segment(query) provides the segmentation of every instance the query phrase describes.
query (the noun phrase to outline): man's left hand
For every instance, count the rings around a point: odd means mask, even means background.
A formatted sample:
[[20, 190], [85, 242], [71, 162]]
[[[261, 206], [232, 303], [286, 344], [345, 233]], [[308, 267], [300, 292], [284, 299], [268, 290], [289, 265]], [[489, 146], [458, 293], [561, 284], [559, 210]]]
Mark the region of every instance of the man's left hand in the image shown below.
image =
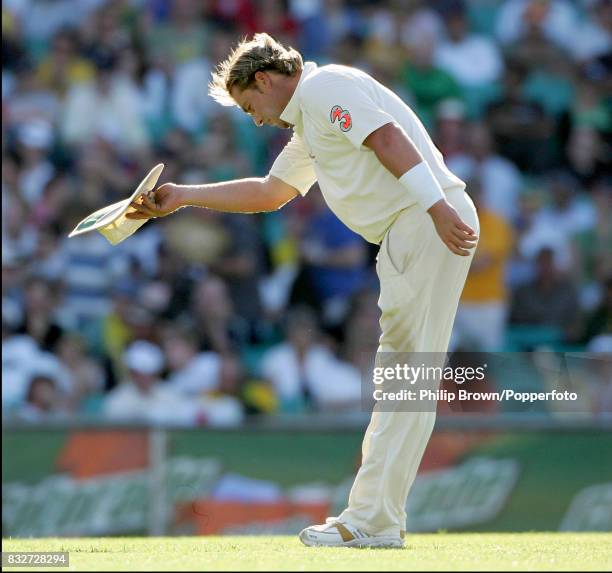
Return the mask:
[[467, 250], [475, 247], [478, 239], [475, 231], [468, 225], [464, 223], [456, 211], [444, 198], [432, 205], [428, 211], [434, 223], [437, 232], [443, 242], [453, 253], [463, 256], [467, 256], [471, 253]]

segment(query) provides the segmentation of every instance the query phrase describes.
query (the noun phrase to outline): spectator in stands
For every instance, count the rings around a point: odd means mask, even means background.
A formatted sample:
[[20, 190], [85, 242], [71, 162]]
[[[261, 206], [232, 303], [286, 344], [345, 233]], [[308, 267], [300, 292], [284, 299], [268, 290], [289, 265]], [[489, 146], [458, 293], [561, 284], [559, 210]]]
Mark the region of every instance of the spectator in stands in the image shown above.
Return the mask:
[[85, 52], [90, 58], [100, 51], [118, 54], [130, 50], [132, 26], [124, 22], [136, 22], [135, 6], [131, 6], [127, 2], [96, 2], [97, 6], [84, 20], [80, 28]]
[[16, 334], [15, 326], [5, 312], [5, 306], [3, 303], [2, 332], [2, 411], [13, 411], [22, 405], [28, 390], [31, 377], [30, 367], [35, 361], [39, 351], [35, 341], [30, 337]]
[[609, 357], [612, 356], [612, 298], [610, 293], [608, 293], [607, 310], [607, 333], [596, 336], [591, 340], [587, 346], [587, 352], [593, 353], [592, 360], [587, 360], [591, 376], [584, 381], [589, 384], [591, 391], [591, 402], [592, 412], [597, 415], [604, 415], [609, 416], [612, 412], [612, 362]]
[[466, 108], [464, 103], [458, 99], [446, 99], [439, 103], [436, 110], [436, 118], [435, 143], [442, 153], [446, 161], [450, 161], [456, 156], [461, 156], [465, 155], [467, 148], [467, 127]]
[[575, 95], [575, 82], [574, 77], [576, 72], [571, 62], [564, 53], [552, 45], [545, 42], [540, 45], [537, 38], [534, 46], [526, 42], [522, 42], [507, 57], [524, 65], [529, 71], [525, 81], [524, 90], [524, 95], [529, 101], [541, 105], [547, 114], [556, 120], [562, 114], [570, 108]]
[[181, 393], [188, 396], [196, 396], [214, 392], [218, 390], [221, 384], [222, 357], [214, 352], [199, 352], [199, 343], [197, 335], [189, 328], [177, 326], [167, 326], [164, 330], [162, 336], [162, 346], [168, 363], [168, 384]]
[[540, 216], [545, 209], [548, 199], [546, 186], [531, 191], [520, 198], [519, 209], [519, 232], [517, 238], [517, 254], [523, 265], [522, 278], [517, 281], [512, 280], [513, 284], [531, 279], [535, 276], [534, 262], [539, 252], [544, 248], [549, 248], [554, 252], [555, 264], [561, 271], [568, 272], [573, 266], [575, 254], [572, 249], [570, 238], [565, 233], [563, 227], [554, 225], [555, 219]]
[[355, 292], [364, 286], [367, 277], [366, 268], [367, 251], [365, 242], [359, 236], [349, 229], [329, 210], [318, 187], [307, 195], [307, 200], [313, 207], [300, 243], [301, 262], [305, 267], [306, 278], [315, 295], [322, 305], [324, 322], [331, 324], [336, 324], [342, 321], [347, 311], [350, 298]]
[[400, 37], [402, 44], [410, 50], [414, 49], [420, 44], [433, 42], [435, 44], [440, 43], [443, 39], [445, 32], [444, 22], [438, 10], [428, 2], [424, 0], [417, 0], [409, 2], [407, 5], [402, 4], [398, 4], [398, 11], [394, 16], [398, 17], [400, 21]]
[[22, 264], [7, 250], [2, 250], [2, 282], [1, 286], [2, 294], [2, 321], [3, 327], [7, 326], [11, 332], [23, 321], [22, 287], [25, 270]]
[[114, 286], [111, 293], [111, 307], [108, 313], [104, 316], [101, 327], [102, 335], [102, 353], [107, 356], [113, 364], [113, 369], [118, 373], [123, 372], [123, 355], [129, 344], [135, 337], [136, 324], [141, 317], [141, 306], [133, 304], [138, 292], [134, 284], [129, 281], [119, 281]]
[[[43, 240], [40, 235], [45, 230], [47, 234], [56, 234], [58, 239], [63, 234], [59, 224], [59, 220], [63, 209], [71, 199], [74, 194], [74, 190], [71, 179], [63, 173], [57, 173], [47, 182], [43, 189], [39, 201], [34, 204], [30, 213], [30, 220], [38, 229], [39, 234], [38, 238], [38, 245], [39, 249]], [[56, 250], [59, 245], [59, 241], [50, 240]], [[46, 254], [51, 255], [51, 251], [47, 248]]]
[[297, 30], [296, 24], [290, 13], [285, 10], [283, 0], [262, 0], [258, 3], [253, 5], [252, 16], [247, 22], [246, 33], [253, 34], [261, 30], [267, 30], [271, 34], [278, 38], [279, 42], [284, 42], [289, 45], [295, 45]]
[[[456, 155], [447, 160], [448, 167], [454, 173], [465, 181], [477, 179], [481, 188], [477, 191], [480, 205], [490, 211], [504, 218], [507, 223], [515, 221], [518, 214], [518, 197], [522, 184], [521, 174], [513, 163], [496, 152], [490, 130], [484, 123], [474, 123], [468, 129], [468, 138], [467, 153], [463, 155]], [[468, 190], [471, 195], [472, 190], [468, 185]]]
[[227, 215], [222, 213], [217, 219], [223, 226], [229, 240], [226, 246], [209, 266], [209, 271], [225, 280], [236, 314], [250, 323], [251, 327], [255, 327], [257, 321], [262, 318], [262, 308], [259, 293], [259, 279], [263, 275], [264, 255], [264, 249], [256, 219], [252, 216], [236, 214]]
[[573, 31], [572, 40], [567, 46], [571, 51], [574, 58], [580, 62], [592, 59], [604, 55], [612, 50], [612, 3], [608, 0], [593, 0], [587, 3], [587, 15], [580, 23], [576, 30]]
[[65, 28], [58, 31], [52, 39], [50, 51], [39, 63], [36, 70], [38, 80], [41, 86], [53, 92], [59, 97], [64, 97], [70, 88], [76, 84], [89, 82], [93, 80], [94, 68], [81, 54], [80, 38], [78, 32], [72, 28]]
[[402, 10], [399, 6], [387, 3], [372, 3], [363, 7], [364, 26], [368, 30], [364, 37], [364, 42], [362, 54], [369, 73], [373, 74], [388, 86], [393, 82], [397, 74], [398, 65], [403, 55], [403, 48], [400, 41], [401, 14], [407, 11], [407, 6]]
[[[5, 210], [9, 200], [14, 199], [18, 196], [19, 178], [19, 166], [15, 156], [9, 153], [7, 140], [4, 136], [2, 139], [2, 169], [1, 173], [2, 197], [2, 216], [5, 217]], [[2, 128], [3, 136], [6, 135], [5, 125], [3, 121]]]
[[498, 14], [496, 32], [499, 39], [503, 45], [519, 42], [535, 32], [539, 33], [563, 48], [570, 46], [575, 40], [575, 32], [577, 28], [576, 13], [571, 3], [566, 0], [509, 0], [504, 2]]
[[571, 240], [578, 234], [594, 227], [596, 220], [596, 213], [591, 200], [581, 192], [578, 181], [568, 173], [564, 171], [558, 171], [547, 174], [548, 194], [551, 199], [550, 205], [545, 206], [536, 216], [534, 226], [548, 226], [556, 228]]
[[610, 348], [610, 343], [612, 340], [612, 273], [605, 282], [600, 303], [587, 317], [584, 324], [584, 330], [582, 334], [582, 342], [586, 342], [589, 346], [601, 344], [607, 339], [607, 348]]
[[534, 325], [550, 327], [558, 330], [561, 337], [567, 336], [575, 325], [579, 315], [579, 304], [575, 287], [560, 271], [555, 263], [554, 252], [549, 248], [543, 248], [538, 254], [536, 260], [536, 275], [534, 279], [526, 284], [519, 286], [513, 294], [510, 312], [510, 323], [517, 325]]
[[368, 28], [368, 36], [374, 41], [388, 48], [399, 43], [410, 50], [422, 43], [437, 43], [441, 40], [444, 33], [444, 24], [437, 10], [429, 6], [427, 2], [420, 0], [412, 0], [408, 2], [379, 2], [367, 7], [364, 15]]
[[[178, 127], [190, 133], [196, 134], [202, 131], [203, 123], [211, 113], [213, 101], [208, 94], [206, 90], [202, 90], [202, 85], [206, 85], [211, 72], [211, 65], [207, 57], [203, 54], [198, 54], [198, 56], [178, 66], [175, 70], [172, 86], [171, 103], [173, 116]], [[218, 32], [213, 38], [213, 42], [222, 41], [222, 37]]]
[[164, 355], [158, 346], [143, 340], [137, 340], [129, 346], [123, 357], [128, 374], [127, 378], [117, 387], [110, 392], [104, 403], [104, 414], [112, 420], [134, 421], [191, 425], [197, 422], [199, 414], [198, 407], [191, 401], [183, 397], [165, 383], [160, 377], [164, 364]]
[[32, 256], [31, 260], [25, 268], [28, 272], [36, 275], [52, 283], [61, 283], [65, 267], [65, 262], [62, 251], [59, 247], [63, 234], [61, 228], [55, 223], [51, 223], [38, 229], [37, 236], [37, 240], [36, 249]]
[[338, 411], [342, 409], [359, 409], [361, 394], [360, 374], [357, 369], [337, 359], [330, 350], [319, 342], [319, 329], [315, 313], [307, 307], [298, 307], [291, 310], [287, 316], [286, 329], [287, 341], [269, 350], [262, 359], [261, 371], [264, 378], [270, 381], [279, 399], [281, 411], [289, 412], [304, 411]]
[[480, 223], [479, 241], [460, 302], [454, 327], [452, 345], [456, 348], [486, 351], [499, 351], [503, 349], [508, 306], [508, 295], [505, 283], [505, 268], [513, 247], [513, 231], [506, 220], [483, 204], [484, 196], [479, 180], [472, 180], [467, 184], [477, 209]]
[[500, 154], [514, 162], [520, 170], [539, 174], [554, 163], [554, 143], [551, 139], [554, 132], [554, 122], [546, 113], [542, 106], [529, 100], [524, 96], [523, 89], [526, 70], [517, 64], [510, 62], [502, 79], [503, 83], [502, 92], [494, 102], [489, 105], [486, 112], [486, 121], [498, 146]]
[[413, 46], [401, 71], [403, 86], [414, 96], [419, 116], [427, 128], [433, 126], [436, 108], [439, 103], [447, 99], [457, 99], [461, 97], [460, 87], [454, 77], [434, 63], [433, 59], [435, 46], [433, 39], [429, 38]]
[[16, 415], [21, 418], [32, 422], [36, 421], [40, 421], [50, 416], [65, 413], [62, 402], [62, 397], [56, 381], [52, 376], [41, 374], [35, 374], [31, 378], [24, 403], [16, 412]]
[[[81, 325], [98, 320], [110, 311], [112, 288], [120, 277], [124, 276], [128, 268], [128, 261], [119, 250], [113, 248], [103, 236], [97, 233], [90, 233], [81, 237], [76, 241], [64, 238], [60, 247], [65, 258], [65, 272], [63, 277], [64, 291], [64, 312], [77, 324]], [[83, 216], [81, 210], [69, 205], [62, 215], [63, 220], [78, 222]]]
[[99, 3], [94, 1], [76, 2], [72, 0], [55, 0], [51, 2], [44, 0], [23, 0], [11, 3], [11, 10], [18, 20], [23, 30], [24, 39], [36, 49], [41, 50], [53, 37], [60, 30], [67, 27], [76, 27], [89, 16]]
[[248, 343], [251, 336], [251, 330], [247, 321], [236, 313], [230, 297], [227, 285], [220, 277], [209, 275], [198, 283], [193, 290], [190, 311], [190, 317], [199, 338], [199, 346], [202, 351], [212, 351], [224, 355], [235, 352]]
[[[73, 169], [78, 190], [79, 202], [87, 211], [83, 212], [82, 216], [106, 205], [115, 200], [124, 198], [126, 187], [131, 187], [139, 182], [135, 180], [133, 172], [127, 169], [125, 164], [121, 162], [119, 150], [110, 145], [102, 139], [98, 138], [80, 146]], [[71, 220], [71, 225], [66, 224], [71, 231], [74, 224]]]
[[105, 374], [101, 365], [87, 354], [86, 343], [85, 339], [80, 335], [71, 333], [63, 337], [58, 344], [57, 355], [62, 364], [70, 374], [72, 382], [71, 391], [67, 397], [66, 407], [70, 412], [81, 413], [96, 410], [105, 386]]
[[577, 87], [576, 96], [570, 109], [561, 119], [561, 125], [567, 132], [565, 147], [566, 160], [576, 176], [584, 182], [590, 182], [602, 175], [608, 170], [608, 154], [609, 137], [612, 132], [612, 117], [605, 97], [606, 91], [605, 74], [597, 65], [584, 67], [580, 71], [580, 82]]
[[120, 150], [133, 153], [145, 153], [149, 145], [149, 136], [145, 126], [140, 93], [132, 81], [118, 70], [118, 58], [116, 54], [105, 52], [97, 52], [94, 57], [96, 72], [95, 82], [74, 86], [67, 95], [64, 107], [61, 128], [61, 134], [66, 143], [71, 146], [79, 146], [90, 142], [96, 138], [101, 138]]
[[48, 153], [53, 141], [53, 132], [52, 127], [47, 121], [33, 119], [21, 124], [17, 130], [17, 152], [20, 164], [19, 188], [21, 195], [31, 207], [41, 200], [46, 185], [53, 177], [55, 169], [48, 159]]
[[365, 57], [365, 39], [362, 33], [355, 31], [350, 32], [350, 33], [343, 35], [334, 47], [330, 58], [335, 62], [345, 65], [353, 66], [368, 71], [369, 65]]
[[15, 12], [2, 5], [2, 50], [3, 54], [2, 63], [2, 96], [3, 100], [11, 92], [14, 82], [14, 71], [26, 56], [26, 51], [23, 43], [20, 22]]
[[167, 385], [173, 390], [198, 404], [202, 411], [202, 415], [208, 423], [219, 424], [227, 424], [238, 423], [242, 418], [242, 406], [238, 398], [241, 382], [241, 369], [236, 357], [229, 355], [221, 356], [213, 352], [198, 352], [198, 338], [190, 328], [168, 326], [163, 332], [162, 343], [167, 359], [169, 372]]
[[166, 307], [160, 312], [163, 319], [175, 319], [180, 315], [188, 312], [191, 294], [200, 274], [178, 253], [173, 252], [162, 240], [158, 247], [158, 262], [156, 270], [152, 277], [153, 281], [168, 288], [170, 295]]
[[27, 56], [20, 59], [16, 64], [8, 96], [5, 101], [3, 96], [3, 104], [5, 108], [3, 112], [3, 127], [8, 130], [16, 128], [22, 123], [34, 120], [40, 120], [55, 125], [60, 113], [60, 102], [57, 96], [51, 91], [41, 86], [35, 72], [34, 66]]
[[377, 350], [380, 334], [379, 320], [380, 316], [380, 310], [377, 305], [378, 294], [374, 287], [366, 287], [353, 295], [347, 316], [344, 325], [343, 340], [340, 348], [339, 357], [358, 369], [361, 374], [370, 376], [369, 368]]
[[239, 177], [246, 176], [250, 169], [250, 154], [239, 148], [237, 135], [238, 127], [235, 117], [226, 111], [216, 111], [209, 118], [206, 135], [202, 137], [199, 145], [192, 150], [190, 162], [207, 171], [207, 177], [214, 181], [230, 177]]
[[[168, 17], [152, 23], [149, 27], [146, 37], [146, 47], [151, 59], [164, 67], [168, 66], [172, 68], [197, 58], [207, 51], [210, 39], [210, 29], [202, 17], [203, 4], [198, 0], [177, 0], [169, 5], [170, 11]], [[147, 21], [151, 21], [150, 15]]]
[[607, 148], [600, 134], [594, 128], [583, 126], [572, 130], [567, 147], [568, 162], [576, 175], [580, 177], [583, 181], [591, 179], [596, 176], [600, 168], [605, 169], [605, 156]]
[[[3, 321], [2, 360], [2, 408], [8, 412], [18, 413], [24, 407], [26, 415], [31, 411], [32, 405], [28, 403], [32, 401], [31, 391], [33, 390], [31, 382], [37, 378], [51, 379], [53, 387], [53, 392], [43, 391], [43, 397], [52, 395], [53, 399], [44, 408], [39, 404], [41, 411], [57, 410], [64, 414], [68, 413], [66, 406], [66, 399], [73, 390], [73, 382], [71, 374], [55, 355], [48, 352], [41, 351], [34, 339], [27, 335], [16, 332]], [[35, 407], [34, 414], [39, 409]]]
[[35, 341], [40, 349], [45, 351], [54, 352], [64, 333], [63, 329], [54, 316], [58, 305], [60, 296], [59, 285], [39, 277], [33, 276], [28, 279], [25, 286], [23, 320], [16, 333], [29, 336]]
[[485, 36], [470, 33], [464, 6], [460, 2], [447, 10], [445, 14], [445, 21], [448, 38], [439, 44], [435, 53], [435, 59], [436, 65], [448, 73], [458, 82], [462, 89], [466, 100], [472, 113], [479, 113], [483, 104], [490, 100], [494, 92], [490, 89], [501, 76], [503, 72], [503, 60], [495, 43]]
[[2, 216], [2, 241], [3, 253], [6, 251], [8, 257], [16, 261], [24, 262], [30, 259], [33, 255], [36, 249], [37, 239], [37, 230], [28, 220], [28, 209], [26, 201], [20, 195], [12, 191], [8, 190], [3, 195]]
[[289, 8], [298, 25], [300, 51], [307, 59], [326, 60], [333, 49], [343, 38], [363, 28], [363, 17], [360, 10], [342, 0], [329, 0], [325, 2], [302, 3], [296, 2], [289, 2]]
[[596, 215], [596, 221], [594, 225], [586, 228], [575, 236], [574, 241], [576, 256], [576, 275], [582, 285], [582, 294], [581, 298], [586, 308], [591, 309], [600, 302], [605, 291], [606, 279], [612, 275], [612, 259], [609, 247], [612, 243], [612, 180], [608, 178], [602, 178], [596, 181], [588, 188]]

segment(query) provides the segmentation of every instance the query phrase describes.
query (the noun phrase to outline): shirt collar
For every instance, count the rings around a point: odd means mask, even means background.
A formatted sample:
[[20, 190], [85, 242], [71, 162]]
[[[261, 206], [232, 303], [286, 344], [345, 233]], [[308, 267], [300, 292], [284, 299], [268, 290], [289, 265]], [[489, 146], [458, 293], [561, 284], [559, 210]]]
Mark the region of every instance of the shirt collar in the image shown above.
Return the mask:
[[280, 119], [295, 126], [300, 122], [301, 111], [299, 104], [299, 93], [303, 80], [317, 68], [317, 64], [314, 62], [305, 62], [299, 81], [293, 94], [287, 105], [281, 114]]

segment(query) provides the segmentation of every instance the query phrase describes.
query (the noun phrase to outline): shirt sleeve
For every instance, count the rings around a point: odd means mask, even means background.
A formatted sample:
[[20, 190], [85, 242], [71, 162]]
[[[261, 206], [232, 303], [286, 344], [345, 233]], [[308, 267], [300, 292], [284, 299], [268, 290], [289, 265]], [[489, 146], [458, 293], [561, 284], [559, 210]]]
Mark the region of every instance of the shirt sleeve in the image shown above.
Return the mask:
[[306, 110], [321, 121], [327, 124], [332, 131], [347, 138], [355, 148], [359, 149], [369, 134], [384, 125], [395, 121], [392, 115], [382, 109], [370, 96], [356, 79], [342, 76], [341, 74], [327, 73], [315, 78], [305, 87], [303, 101], [303, 105]]
[[283, 149], [274, 162], [270, 170], [269, 174], [283, 181], [298, 190], [301, 195], [305, 196], [308, 191], [317, 179], [313, 163], [311, 159], [307, 148], [303, 140], [298, 134], [294, 132], [293, 136]]

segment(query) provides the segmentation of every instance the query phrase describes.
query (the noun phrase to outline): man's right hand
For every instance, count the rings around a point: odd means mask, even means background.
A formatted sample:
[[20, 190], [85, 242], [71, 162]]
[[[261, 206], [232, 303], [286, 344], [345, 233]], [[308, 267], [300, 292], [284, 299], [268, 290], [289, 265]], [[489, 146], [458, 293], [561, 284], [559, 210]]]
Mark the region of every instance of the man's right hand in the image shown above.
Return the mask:
[[187, 205], [185, 202], [181, 187], [173, 183], [165, 183], [147, 194], [143, 194], [129, 205], [136, 211], [131, 211], [126, 214], [126, 218], [136, 220], [164, 217]]

